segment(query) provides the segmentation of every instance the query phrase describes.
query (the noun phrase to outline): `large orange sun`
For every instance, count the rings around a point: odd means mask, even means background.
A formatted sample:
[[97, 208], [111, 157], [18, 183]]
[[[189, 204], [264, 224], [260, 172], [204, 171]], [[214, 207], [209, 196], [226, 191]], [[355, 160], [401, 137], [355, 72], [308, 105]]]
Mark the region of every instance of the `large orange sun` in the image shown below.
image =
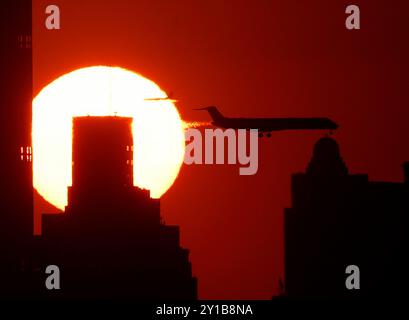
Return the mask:
[[178, 174], [184, 155], [184, 137], [182, 121], [176, 108], [171, 100], [144, 100], [151, 98], [166, 97], [165, 93], [153, 82], [134, 72], [117, 67], [94, 66], [76, 70], [60, 77], [45, 87], [33, 100], [33, 126], [32, 130], [33, 152], [33, 172], [34, 188], [49, 202], [62, 210], [67, 203], [67, 186], [71, 185], [72, 164], [72, 118], [76, 116], [104, 116], [113, 115], [133, 118], [134, 155], [134, 185], [150, 190], [152, 197], [159, 198], [173, 183]]

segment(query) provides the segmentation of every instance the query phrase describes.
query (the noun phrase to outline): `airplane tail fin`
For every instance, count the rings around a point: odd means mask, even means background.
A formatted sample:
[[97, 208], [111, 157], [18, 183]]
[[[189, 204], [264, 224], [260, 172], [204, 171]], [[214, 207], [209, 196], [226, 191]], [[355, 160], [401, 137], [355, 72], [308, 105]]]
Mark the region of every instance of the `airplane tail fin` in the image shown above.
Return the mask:
[[219, 122], [224, 119], [224, 117], [217, 108], [216, 106], [209, 106], [209, 107], [194, 109], [197, 110], [207, 110], [209, 113], [211, 117], [214, 122]]

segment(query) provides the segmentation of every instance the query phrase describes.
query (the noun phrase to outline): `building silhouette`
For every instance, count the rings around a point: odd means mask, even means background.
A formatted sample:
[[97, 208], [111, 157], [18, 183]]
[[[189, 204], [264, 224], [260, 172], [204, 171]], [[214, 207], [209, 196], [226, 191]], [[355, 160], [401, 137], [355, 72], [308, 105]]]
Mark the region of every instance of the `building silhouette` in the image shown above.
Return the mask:
[[[73, 160], [73, 182], [68, 191], [68, 204], [63, 214], [44, 216], [42, 236], [33, 236], [33, 194], [31, 129], [32, 107], [32, 5], [31, 0], [7, 0], [1, 3], [0, 18], [0, 38], [2, 45], [0, 52], [1, 76], [0, 99], [0, 176], [0, 299], [42, 298], [53, 299], [197, 299], [196, 278], [192, 277], [189, 251], [179, 246], [179, 227], [165, 225], [161, 219], [159, 200], [151, 199], [148, 190], [142, 190], [133, 186], [133, 141], [130, 128], [132, 119], [115, 117], [95, 118], [87, 117], [74, 119]], [[60, 268], [61, 290], [47, 290], [45, 286], [47, 265], [56, 265]]]
[[27, 295], [26, 287], [29, 264], [27, 257], [31, 251], [29, 247], [33, 231], [32, 165], [31, 138], [32, 67], [31, 29], [32, 19], [31, 1], [27, 0], [8, 1], [1, 2], [0, 17], [0, 40], [1, 44], [0, 57], [0, 138], [0, 234], [0, 299], [6, 297], [21, 297]]
[[38, 241], [37, 248], [42, 266], [41, 270], [45, 270], [45, 265], [57, 265], [61, 271], [61, 290], [47, 290], [42, 281], [41, 290], [46, 298], [67, 299], [197, 299], [196, 279], [192, 275], [191, 265], [189, 261], [189, 251], [180, 247], [179, 240], [179, 228], [175, 226], [167, 226], [161, 221], [159, 200], [150, 198], [149, 190], [143, 190], [133, 186], [133, 147], [131, 127], [132, 119], [116, 117], [79, 117], [73, 119], [73, 145], [72, 186], [68, 188], [68, 203], [63, 214], [43, 215], [43, 235]]
[[[285, 210], [284, 220], [285, 224], [285, 290], [288, 297], [317, 297], [340, 298], [381, 296], [391, 298], [398, 296], [406, 291], [408, 284], [408, 224], [409, 202], [409, 182], [408, 177], [409, 163], [404, 163], [404, 183], [370, 182], [367, 175], [359, 174], [350, 174], [341, 156], [337, 141], [328, 137], [319, 140], [315, 145], [312, 158], [305, 173], [293, 174], [292, 179], [292, 207]], [[357, 265], [360, 270], [360, 290], [347, 290], [345, 283], [347, 277], [346, 270], [347, 265]]]

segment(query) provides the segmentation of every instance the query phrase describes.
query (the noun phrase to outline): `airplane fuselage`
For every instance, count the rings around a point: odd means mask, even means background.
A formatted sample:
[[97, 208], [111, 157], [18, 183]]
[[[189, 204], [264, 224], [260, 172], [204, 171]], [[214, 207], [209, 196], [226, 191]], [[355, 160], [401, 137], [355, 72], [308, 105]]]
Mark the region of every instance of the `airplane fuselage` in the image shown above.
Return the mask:
[[224, 117], [212, 122], [212, 124], [223, 128], [244, 129], [250, 130], [251, 129], [257, 129], [261, 132], [266, 132], [288, 130], [298, 130], [321, 129], [334, 130], [338, 128], [338, 124], [327, 118], [232, 118]]
[[338, 128], [338, 124], [328, 118], [322, 117], [312, 117], [308, 118], [304, 117], [272, 118], [232, 118], [223, 116], [215, 105], [203, 108], [197, 109], [198, 110], [207, 110], [212, 118], [212, 124], [221, 128], [244, 129], [250, 130], [251, 129], [257, 129], [260, 133], [261, 137], [265, 131], [269, 137], [271, 131], [294, 130], [334, 130]]

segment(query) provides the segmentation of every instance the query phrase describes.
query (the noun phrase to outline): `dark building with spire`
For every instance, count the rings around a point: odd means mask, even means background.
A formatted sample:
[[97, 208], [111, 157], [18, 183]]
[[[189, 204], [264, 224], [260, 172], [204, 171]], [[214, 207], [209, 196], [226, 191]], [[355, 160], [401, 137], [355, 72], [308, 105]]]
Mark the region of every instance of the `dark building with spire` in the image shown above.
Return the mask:
[[33, 216], [31, 130], [32, 74], [32, 52], [31, 41], [32, 17], [31, 0], [7, 0], [1, 2], [0, 15], [0, 40], [1, 44], [0, 57], [0, 79], [1, 83], [0, 92], [0, 198], [0, 297], [25, 296], [26, 274], [28, 263], [26, 257], [29, 251], [28, 245], [33, 233]]
[[43, 234], [38, 248], [44, 270], [46, 265], [57, 265], [61, 270], [61, 289], [48, 291], [42, 283], [41, 288], [47, 298], [78, 299], [197, 299], [196, 279], [192, 275], [191, 265], [189, 261], [189, 251], [180, 247], [179, 240], [179, 228], [175, 226], [167, 226], [161, 221], [159, 200], [151, 199], [148, 190], [143, 190], [133, 186], [133, 142], [131, 129], [132, 119], [116, 117], [79, 117], [73, 119], [73, 145], [72, 186], [68, 188], [68, 204], [63, 214], [53, 215], [45, 215], [43, 219]]
[[[404, 183], [376, 182], [369, 181], [367, 175], [359, 174], [350, 174], [340, 154], [339, 146], [335, 140], [327, 137], [319, 140], [315, 145], [312, 158], [305, 173], [293, 174], [292, 179], [292, 207], [285, 210], [285, 280], [286, 294], [291, 297], [321, 297], [338, 298], [380, 296], [391, 298], [405, 292], [409, 284], [408, 277], [408, 238], [409, 190], [408, 174], [409, 164], [404, 164]], [[357, 265], [360, 270], [360, 290], [347, 290], [345, 284], [347, 276], [345, 268], [349, 265]]]

